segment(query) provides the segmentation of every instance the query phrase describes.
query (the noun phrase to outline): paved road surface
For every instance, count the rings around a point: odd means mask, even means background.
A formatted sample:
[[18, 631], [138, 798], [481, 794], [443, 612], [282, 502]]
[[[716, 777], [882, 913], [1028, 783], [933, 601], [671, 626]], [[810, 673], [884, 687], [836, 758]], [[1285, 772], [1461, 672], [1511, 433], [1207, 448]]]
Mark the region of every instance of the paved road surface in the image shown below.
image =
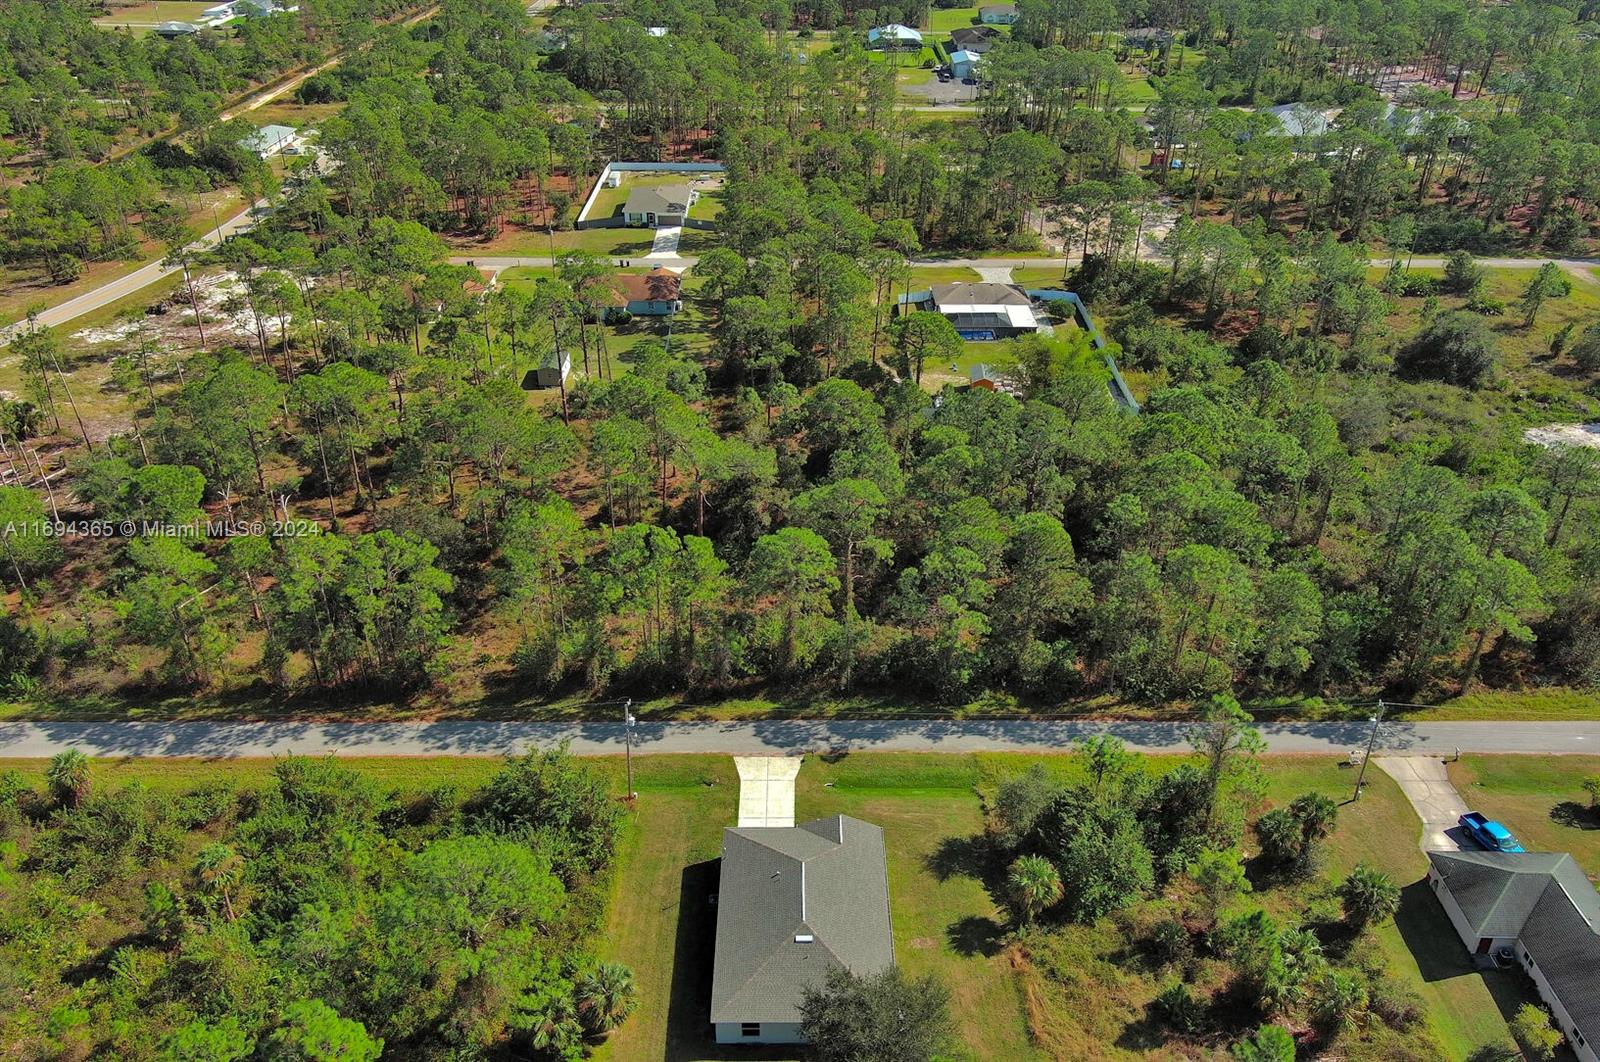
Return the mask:
[[[577, 755], [620, 755], [624, 741], [621, 723], [556, 723], [449, 721], [425, 723], [316, 724], [308, 723], [133, 723], [56, 722], [0, 724], [0, 757], [46, 757], [73, 746], [95, 756], [168, 756], [231, 757], [340, 753], [351, 755], [499, 755], [568, 739]], [[635, 729], [635, 751], [650, 753], [788, 754], [829, 749], [960, 752], [989, 751], [1060, 752], [1079, 738], [1101, 733], [1115, 734], [1137, 750], [1154, 753], [1187, 751], [1187, 724], [1134, 722], [1104, 723], [1017, 721], [784, 721], [643, 723]], [[1600, 723], [1390, 723], [1382, 725], [1377, 747], [1388, 754], [1445, 756], [1461, 751], [1553, 754], [1600, 750]], [[1261, 728], [1272, 752], [1344, 754], [1366, 743], [1367, 723], [1269, 723]]]
[[1469, 808], [1449, 780], [1444, 760], [1436, 756], [1408, 756], [1404, 757], [1374, 757], [1371, 764], [1393, 777], [1418, 814], [1422, 824], [1420, 847], [1424, 850], [1456, 850], [1473, 846], [1465, 842], [1458, 820]]
[[[1066, 263], [1078, 260], [1079, 255], [1074, 254], [1065, 259], [1058, 257], [1038, 257], [926, 258], [912, 260], [912, 267], [1023, 268], [1063, 268]], [[1559, 259], [1498, 257], [1475, 259], [1479, 265], [1490, 268], [1535, 269], [1550, 261], [1576, 276], [1600, 284], [1600, 278], [1592, 271], [1600, 268], [1600, 258]], [[473, 263], [484, 269], [500, 270], [516, 266], [550, 267], [554, 261], [549, 255], [507, 256], [461, 254], [448, 259], [455, 264]], [[1412, 262], [1413, 268], [1442, 268], [1446, 262], [1445, 258], [1417, 256]], [[1385, 267], [1390, 263], [1388, 258], [1372, 258], [1369, 263], [1375, 267]], [[678, 261], [689, 267], [698, 260], [694, 256], [679, 256]], [[1145, 255], [1142, 261], [1162, 263], [1167, 260], [1158, 255]]]
[[[88, 292], [46, 309], [37, 316], [38, 324], [46, 326], [59, 325], [108, 305], [179, 271], [177, 266], [168, 266], [157, 260]], [[264, 200], [222, 222], [190, 246], [197, 253], [215, 246], [220, 238], [249, 231], [259, 220], [251, 211], [266, 205]], [[25, 319], [0, 330], [0, 347], [8, 345], [12, 339], [28, 330], [30, 324]]]

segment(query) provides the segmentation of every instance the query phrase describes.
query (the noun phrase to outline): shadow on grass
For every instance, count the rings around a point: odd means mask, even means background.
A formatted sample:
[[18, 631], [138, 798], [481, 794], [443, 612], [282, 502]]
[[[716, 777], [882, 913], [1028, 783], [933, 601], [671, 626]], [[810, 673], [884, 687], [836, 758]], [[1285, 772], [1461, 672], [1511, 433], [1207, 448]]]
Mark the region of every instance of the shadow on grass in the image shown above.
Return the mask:
[[994, 855], [992, 846], [987, 837], [980, 835], [948, 837], [941, 840], [935, 849], [925, 859], [927, 868], [941, 883], [957, 876], [971, 877], [987, 883], [993, 871]]
[[1478, 970], [1425, 877], [1424, 878], [1402, 888], [1400, 908], [1394, 919], [1404, 942], [1416, 961], [1423, 980], [1430, 983], [1460, 977], [1481, 977], [1503, 1019], [1509, 1023], [1521, 1005], [1538, 1001], [1532, 982], [1519, 968]]
[[1584, 830], [1600, 830], [1600, 809], [1572, 801], [1563, 801], [1552, 808], [1549, 815], [1550, 819], [1559, 825]]
[[678, 904], [672, 980], [668, 1007], [667, 1040], [662, 1057], [668, 1062], [695, 1062], [699, 1060], [769, 1060], [792, 1059], [799, 1053], [797, 1048], [717, 1045], [709, 1019], [716, 932], [716, 909], [710, 898], [719, 890], [720, 858], [689, 865], [682, 873]]
[[1005, 931], [1003, 927], [991, 918], [970, 914], [950, 924], [946, 930], [947, 941], [956, 952], [967, 957], [979, 956], [992, 957], [998, 954], [1001, 948]]

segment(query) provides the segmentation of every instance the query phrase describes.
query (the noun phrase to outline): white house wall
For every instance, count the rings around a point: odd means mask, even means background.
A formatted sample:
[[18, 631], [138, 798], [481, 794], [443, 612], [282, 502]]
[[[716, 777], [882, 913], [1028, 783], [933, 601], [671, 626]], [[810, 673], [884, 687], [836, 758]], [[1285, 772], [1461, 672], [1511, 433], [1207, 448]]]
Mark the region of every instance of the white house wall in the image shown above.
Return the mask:
[[1540, 996], [1551, 1008], [1557, 1024], [1566, 1037], [1569, 1046], [1582, 1062], [1600, 1062], [1600, 1057], [1596, 1053], [1595, 1046], [1586, 1042], [1580, 1044], [1578, 1031], [1570, 1015], [1546, 979], [1542, 969], [1520, 941], [1516, 947], [1516, 953], [1524, 969], [1534, 981]]
[[754, 1037], [743, 1036], [741, 1032], [741, 1023], [733, 1022], [721, 1022], [715, 1024], [715, 1040], [720, 1044], [800, 1044], [805, 1042], [799, 1023], [788, 1023], [768, 1022], [760, 1023], [761, 1035]]
[[1428, 879], [1436, 897], [1445, 911], [1463, 944], [1469, 953], [1475, 953], [1480, 939], [1466, 919], [1457, 902], [1436, 870], [1430, 865]]

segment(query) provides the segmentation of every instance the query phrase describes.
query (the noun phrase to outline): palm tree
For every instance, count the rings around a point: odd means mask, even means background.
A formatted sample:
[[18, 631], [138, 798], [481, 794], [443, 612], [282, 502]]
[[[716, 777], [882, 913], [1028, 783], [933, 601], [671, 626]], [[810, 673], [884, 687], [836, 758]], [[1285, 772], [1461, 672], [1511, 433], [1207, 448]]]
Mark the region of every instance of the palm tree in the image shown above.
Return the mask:
[[1337, 807], [1331, 798], [1319, 793], [1308, 793], [1294, 799], [1289, 806], [1289, 812], [1299, 825], [1301, 837], [1299, 862], [1302, 868], [1311, 866], [1316, 843], [1330, 834], [1337, 818]]
[[244, 863], [240, 856], [226, 843], [218, 842], [203, 847], [197, 855], [194, 871], [204, 893], [220, 896], [229, 922], [234, 922], [237, 918], [233, 902], [234, 893], [243, 876]]
[[77, 748], [70, 748], [52, 757], [45, 774], [52, 793], [59, 805], [74, 809], [82, 805], [89, 795], [91, 786], [89, 759]]
[[1010, 866], [1007, 878], [1007, 894], [1021, 924], [1030, 924], [1043, 911], [1061, 899], [1063, 888], [1059, 873], [1054, 865], [1042, 856], [1026, 855], [1018, 858]]
[[633, 1012], [638, 1002], [634, 973], [629, 967], [616, 963], [601, 963], [577, 978], [575, 994], [577, 1013], [585, 1028], [592, 1034], [605, 1034], [617, 1027]]
[[584, 1031], [576, 1016], [571, 999], [563, 995], [551, 1001], [543, 1012], [534, 1016], [529, 1032], [531, 1046], [538, 1050], [565, 1057], [566, 1053], [578, 1047]]
[[1401, 898], [1399, 888], [1388, 875], [1365, 863], [1360, 863], [1337, 889], [1347, 920], [1358, 932], [1370, 924], [1391, 917], [1397, 912]]

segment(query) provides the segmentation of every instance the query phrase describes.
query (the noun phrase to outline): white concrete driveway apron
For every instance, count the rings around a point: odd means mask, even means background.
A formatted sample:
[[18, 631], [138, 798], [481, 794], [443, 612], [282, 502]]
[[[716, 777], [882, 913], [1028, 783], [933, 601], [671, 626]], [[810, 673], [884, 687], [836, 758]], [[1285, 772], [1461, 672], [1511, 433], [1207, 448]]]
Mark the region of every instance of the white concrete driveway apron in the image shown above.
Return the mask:
[[1423, 823], [1420, 847], [1424, 850], [1458, 850], [1468, 846], [1462, 843], [1458, 820], [1469, 808], [1449, 780], [1444, 760], [1427, 756], [1406, 756], [1402, 757], [1374, 757], [1372, 762], [1396, 781], [1415, 809]]
[[802, 762], [800, 757], [735, 756], [735, 764], [740, 780], [740, 791], [738, 827], [792, 827], [795, 823], [795, 780]]
[[679, 249], [682, 231], [682, 226], [664, 226], [655, 230], [651, 253], [644, 257], [648, 259], [677, 258]]

